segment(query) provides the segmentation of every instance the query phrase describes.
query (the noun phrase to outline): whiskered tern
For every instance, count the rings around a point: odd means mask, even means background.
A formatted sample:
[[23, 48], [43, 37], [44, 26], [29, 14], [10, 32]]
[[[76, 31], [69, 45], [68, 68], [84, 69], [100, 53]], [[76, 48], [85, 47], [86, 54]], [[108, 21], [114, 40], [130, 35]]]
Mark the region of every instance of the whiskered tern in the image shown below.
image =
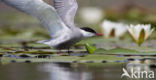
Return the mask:
[[30, 15], [38, 19], [43, 26], [46, 27], [49, 32], [51, 37], [53, 37], [49, 40], [38, 41], [41, 43], [49, 45], [49, 46], [60, 50], [63, 49], [69, 49], [70, 47], [71, 46], [77, 42], [87, 37], [98, 36], [102, 36], [102, 34], [101, 33], [97, 33], [92, 29], [87, 27], [81, 28], [77, 27], [74, 23], [74, 19], [76, 12], [78, 8], [78, 5], [76, 0], [53, 0], [54, 2], [54, 7], [48, 4], [42, 0], [0, 0], [2, 2], [3, 2], [8, 5], [12, 7], [17, 9], [18, 10]]

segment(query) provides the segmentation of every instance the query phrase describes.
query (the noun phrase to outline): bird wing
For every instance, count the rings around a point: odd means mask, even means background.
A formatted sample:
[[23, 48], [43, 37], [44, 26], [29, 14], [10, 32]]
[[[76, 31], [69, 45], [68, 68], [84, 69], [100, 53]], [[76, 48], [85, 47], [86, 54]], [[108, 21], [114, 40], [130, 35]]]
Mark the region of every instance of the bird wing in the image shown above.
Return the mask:
[[70, 29], [67, 27], [66, 26], [60, 17], [57, 13], [55, 9], [53, 9], [55, 8], [51, 6], [46, 3], [42, 0], [1, 0], [5, 3], [16, 9], [28, 14], [35, 17], [40, 20], [41, 24], [47, 28], [51, 36], [51, 37], [55, 38], [53, 37], [57, 37], [61, 35], [61, 33], [68, 32]]
[[74, 22], [74, 18], [78, 8], [78, 5], [76, 0], [54, 0], [54, 6], [57, 11], [59, 15], [67, 26], [70, 28], [75, 26]]

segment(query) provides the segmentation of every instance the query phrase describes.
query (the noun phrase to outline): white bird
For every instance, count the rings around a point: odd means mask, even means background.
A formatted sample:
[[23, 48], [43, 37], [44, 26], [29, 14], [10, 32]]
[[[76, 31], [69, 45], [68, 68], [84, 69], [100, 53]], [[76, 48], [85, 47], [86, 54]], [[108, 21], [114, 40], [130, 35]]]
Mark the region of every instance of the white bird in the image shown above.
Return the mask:
[[54, 2], [54, 7], [46, 3], [42, 0], [0, 0], [1, 1], [10, 6], [17, 9], [18, 10], [28, 14], [38, 19], [41, 23], [41, 24], [47, 28], [52, 38], [49, 40], [40, 41], [40, 43], [43, 43], [48, 45], [52, 47], [60, 50], [63, 49], [69, 49], [72, 45], [86, 37], [91, 37], [96, 35], [101, 36], [103, 35], [99, 33], [97, 33], [92, 29], [87, 27], [81, 28], [81, 29], [77, 27], [74, 23], [74, 19], [76, 12], [78, 8], [78, 5], [76, 0], [53, 0]]

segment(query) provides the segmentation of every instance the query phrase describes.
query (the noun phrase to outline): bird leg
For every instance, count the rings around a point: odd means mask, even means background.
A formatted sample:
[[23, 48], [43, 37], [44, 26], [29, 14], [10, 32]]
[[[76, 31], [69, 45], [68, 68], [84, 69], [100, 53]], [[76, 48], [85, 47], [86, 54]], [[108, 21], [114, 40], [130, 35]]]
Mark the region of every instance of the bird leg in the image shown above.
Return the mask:
[[62, 54], [62, 51], [60, 50], [59, 49], [58, 54]]
[[[68, 47], [67, 52], [69, 56], [70, 54], [70, 49]], [[58, 54], [60, 54], [61, 56], [62, 52], [61, 49], [60, 51], [59, 49]]]
[[70, 55], [70, 49], [68, 47], [68, 55]]

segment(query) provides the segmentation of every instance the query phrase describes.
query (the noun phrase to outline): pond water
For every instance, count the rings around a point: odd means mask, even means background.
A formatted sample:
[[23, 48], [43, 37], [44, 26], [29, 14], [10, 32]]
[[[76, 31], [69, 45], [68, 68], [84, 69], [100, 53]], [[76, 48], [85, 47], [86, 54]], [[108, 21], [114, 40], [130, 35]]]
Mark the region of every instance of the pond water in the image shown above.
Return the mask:
[[[134, 70], [138, 70], [151, 71], [156, 72], [156, 68], [153, 68], [156, 66], [143, 65], [144, 64], [135, 65], [130, 63], [126, 64], [122, 63], [118, 63], [114, 64], [110, 63], [9, 63], [11, 64], [0, 65], [0, 80], [133, 80], [129, 78], [125, 76], [126, 77], [121, 78], [121, 76], [123, 73], [123, 68], [127, 69], [134, 68]], [[156, 80], [156, 78], [148, 79], [144, 77], [145, 78], [137, 79], [132, 79], [135, 80]]]
[[[54, 50], [44, 45], [33, 43], [27, 43], [29, 44], [23, 43], [11, 43], [13, 44], [7, 43], [1, 43], [0, 46], [0, 80], [156, 80], [156, 60], [155, 55], [156, 57], [155, 46], [154, 41], [151, 41], [152, 47], [139, 47], [135, 46], [129, 47], [128, 45], [128, 48], [124, 46], [125, 47], [120, 48], [117, 47], [113, 49], [109, 49], [110, 44], [104, 44], [108, 46], [103, 48], [99, 48], [94, 54], [90, 54], [84, 49], [71, 49], [71, 55], [67, 54], [67, 51], [63, 51], [62, 50], [63, 54], [57, 54], [57, 50]], [[121, 78], [122, 74], [126, 72], [126, 70], [130, 77], [136, 77], [134, 78], [129, 78], [128, 76], [124, 76]], [[133, 71], [134, 72], [136, 76], [131, 76]], [[137, 72], [141, 72], [138, 75]], [[141, 74], [142, 72], [146, 72], [145, 73]], [[137, 76], [139, 75], [143, 75], [144, 76]], [[143, 52], [143, 50], [145, 51], [147, 52]]]

